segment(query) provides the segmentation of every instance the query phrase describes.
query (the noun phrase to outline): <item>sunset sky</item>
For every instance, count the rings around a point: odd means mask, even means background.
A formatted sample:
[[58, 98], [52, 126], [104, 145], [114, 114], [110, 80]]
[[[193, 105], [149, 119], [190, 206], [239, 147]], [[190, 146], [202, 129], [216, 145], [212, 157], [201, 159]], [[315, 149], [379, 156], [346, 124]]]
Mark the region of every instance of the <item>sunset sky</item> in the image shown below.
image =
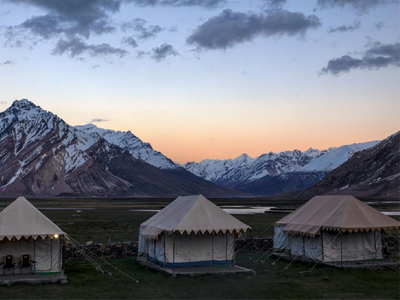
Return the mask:
[[44, 109], [51, 111], [73, 126], [92, 122], [99, 127], [132, 132], [155, 149], [178, 162], [234, 158], [244, 153], [254, 157], [266, 152], [313, 148], [324, 149], [345, 144], [382, 139], [400, 130], [400, 61], [399, 2], [389, 0], [142, 0], [0, 0], [0, 112], [8, 108], [15, 99], [27, 98]]

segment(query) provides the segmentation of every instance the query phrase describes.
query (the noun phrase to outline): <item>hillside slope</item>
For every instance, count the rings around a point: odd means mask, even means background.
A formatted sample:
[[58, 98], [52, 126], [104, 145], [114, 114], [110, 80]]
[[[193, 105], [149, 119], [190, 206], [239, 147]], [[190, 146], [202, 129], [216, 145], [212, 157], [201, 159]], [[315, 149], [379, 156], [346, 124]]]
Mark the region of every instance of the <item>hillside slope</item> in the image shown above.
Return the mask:
[[175, 174], [155, 167], [139, 159], [135, 159], [126, 151], [102, 138], [96, 133], [90, 134], [76, 129], [66, 123], [56, 115], [44, 110], [27, 100], [15, 100], [8, 109], [0, 114], [0, 196], [30, 195], [47, 196], [53, 196], [69, 194], [77, 196], [109, 196], [113, 195], [128, 196], [164, 196], [169, 197], [202, 193], [209, 196], [224, 196], [237, 195], [238, 193], [223, 188], [189, 173], [186, 177], [179, 173], [179, 169]]
[[315, 195], [332, 194], [350, 194], [359, 197], [400, 198], [400, 133], [398, 132], [371, 148], [361, 151], [357, 153], [346, 162], [331, 172], [321, 181], [312, 187], [297, 193], [293, 193], [288, 196], [302, 198], [309, 198]]

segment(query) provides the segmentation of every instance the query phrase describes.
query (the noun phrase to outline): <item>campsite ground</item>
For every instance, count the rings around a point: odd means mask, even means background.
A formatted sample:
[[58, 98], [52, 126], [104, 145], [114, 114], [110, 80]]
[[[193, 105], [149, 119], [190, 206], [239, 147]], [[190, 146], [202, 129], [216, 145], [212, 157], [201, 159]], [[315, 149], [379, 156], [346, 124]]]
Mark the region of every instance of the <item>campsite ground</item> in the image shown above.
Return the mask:
[[[299, 272], [312, 270], [313, 265], [294, 263], [287, 269], [288, 261], [278, 260], [274, 266], [270, 264], [277, 259], [271, 257], [263, 262], [256, 261], [263, 253], [259, 253], [256, 257], [238, 253], [236, 264], [256, 270], [257, 275], [206, 276], [194, 278], [181, 277], [174, 279], [138, 265], [135, 258], [117, 259], [110, 260], [110, 262], [131, 276], [138, 279], [141, 283], [137, 284], [115, 271], [112, 276], [102, 274], [94, 270], [92, 266], [83, 260], [71, 260], [66, 263], [66, 272], [70, 283], [66, 285], [39, 285], [35, 286], [22, 284], [0, 288], [0, 299], [86, 299], [90, 298], [105, 299], [180, 299], [184, 298], [197, 299], [263, 299], [274, 298], [287, 299], [291, 298], [312, 299], [398, 299], [400, 295], [400, 278], [398, 269], [388, 268], [371, 270], [349, 269], [338, 269], [317, 265], [311, 273], [300, 274]], [[74, 238], [83, 243], [90, 240], [100, 243], [137, 240], [139, 224], [154, 214], [154, 212], [142, 211], [131, 211], [138, 209], [160, 209], [171, 200], [157, 199], [117, 199], [113, 200], [99, 199], [63, 199], [53, 200], [33, 199], [33, 204], [39, 208], [47, 208], [44, 213]], [[267, 213], [250, 215], [235, 215], [253, 228], [253, 236], [273, 236], [273, 228], [268, 228], [285, 213]], [[276, 203], [271, 200], [239, 199], [241, 200], [217, 200], [219, 205], [259, 205], [268, 206], [280, 204], [280, 209], [292, 209], [302, 204], [304, 201], [288, 201]], [[399, 209], [399, 205], [389, 205], [382, 200], [376, 207], [388, 211]], [[5, 207], [11, 200], [0, 200], [0, 206]]]

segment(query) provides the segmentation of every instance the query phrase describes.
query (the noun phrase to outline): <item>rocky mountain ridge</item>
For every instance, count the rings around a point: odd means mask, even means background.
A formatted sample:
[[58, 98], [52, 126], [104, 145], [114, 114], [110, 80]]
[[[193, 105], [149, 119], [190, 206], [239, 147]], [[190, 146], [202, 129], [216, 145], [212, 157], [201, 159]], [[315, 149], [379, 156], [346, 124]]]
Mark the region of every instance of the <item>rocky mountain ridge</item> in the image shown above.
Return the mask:
[[172, 197], [176, 196], [202, 193], [209, 196], [222, 196], [239, 195], [234, 191], [229, 191], [179, 168], [172, 173], [153, 166], [140, 159], [136, 159], [127, 151], [109, 142], [96, 133], [88, 133], [79, 130], [65, 123], [62, 119], [27, 100], [15, 100], [12, 105], [0, 115], [0, 196], [29, 195], [53, 196], [70, 194], [76, 196], [109, 196], [113, 195], [126, 196], [157, 196]]

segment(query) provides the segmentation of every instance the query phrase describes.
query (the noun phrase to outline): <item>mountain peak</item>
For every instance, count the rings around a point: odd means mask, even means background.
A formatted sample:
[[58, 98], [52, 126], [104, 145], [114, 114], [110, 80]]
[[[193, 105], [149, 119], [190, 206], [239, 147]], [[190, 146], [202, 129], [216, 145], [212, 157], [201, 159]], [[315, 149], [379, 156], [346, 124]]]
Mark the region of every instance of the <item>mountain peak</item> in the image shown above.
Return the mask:
[[40, 108], [32, 102], [27, 99], [23, 98], [25, 99], [17, 100], [16, 100], [12, 103], [11, 108], [19, 109], [24, 110], [29, 110], [33, 108]]
[[20, 100], [15, 100], [12, 104], [8, 109], [1, 113], [2, 117], [16, 118], [16, 120], [23, 121], [31, 120], [35, 119], [39, 117], [42, 118], [46, 116], [50, 118], [54, 116], [53, 114], [47, 111], [42, 109], [41, 107], [36, 105], [32, 102], [26, 99], [22, 99]]

